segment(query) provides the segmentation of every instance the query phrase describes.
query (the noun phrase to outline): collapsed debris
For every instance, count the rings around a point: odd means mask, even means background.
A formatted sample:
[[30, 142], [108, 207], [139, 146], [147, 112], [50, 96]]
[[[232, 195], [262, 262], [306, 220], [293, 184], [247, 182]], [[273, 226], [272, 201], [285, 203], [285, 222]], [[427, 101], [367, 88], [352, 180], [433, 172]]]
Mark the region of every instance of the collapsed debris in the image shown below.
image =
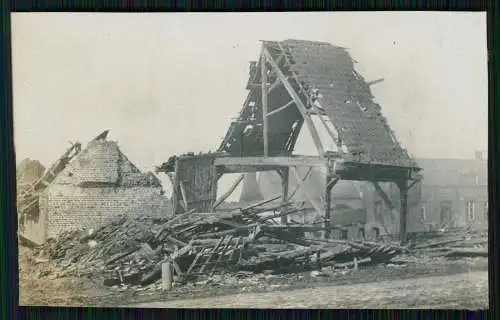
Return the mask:
[[415, 239], [415, 243], [408, 247], [417, 254], [424, 254], [428, 256], [435, 257], [443, 256], [447, 258], [453, 258], [468, 257], [472, 258], [477, 257], [488, 257], [488, 240], [487, 231], [477, 232], [469, 228], [468, 229], [443, 232], [426, 233], [425, 239]]
[[56, 278], [74, 276], [103, 278], [106, 286], [125, 284], [146, 286], [160, 280], [162, 263], [168, 261], [172, 263], [176, 282], [194, 281], [198, 276], [242, 272], [268, 272], [278, 274], [318, 270], [325, 267], [348, 268], [387, 262], [405, 249], [396, 244], [383, 244], [372, 242], [355, 242], [335, 240], [321, 240], [305, 236], [310, 232], [324, 229], [323, 227], [311, 225], [277, 224], [278, 217], [302, 211], [289, 204], [264, 207], [268, 200], [243, 208], [239, 208], [230, 212], [198, 213], [191, 211], [176, 216], [169, 220], [144, 217], [119, 217], [98, 229], [89, 231], [77, 230], [63, 233], [57, 239], [49, 239], [44, 245], [33, 250], [39, 262], [44, 264], [44, 270], [39, 273], [38, 277]]

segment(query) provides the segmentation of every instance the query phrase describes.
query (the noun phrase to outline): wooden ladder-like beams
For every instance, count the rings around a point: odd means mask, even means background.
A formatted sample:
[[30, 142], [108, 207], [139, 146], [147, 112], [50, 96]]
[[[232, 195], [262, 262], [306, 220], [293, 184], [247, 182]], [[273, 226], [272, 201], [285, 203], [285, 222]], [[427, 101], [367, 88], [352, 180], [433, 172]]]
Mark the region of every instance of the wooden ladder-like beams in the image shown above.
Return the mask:
[[[262, 88], [263, 90], [263, 108], [266, 112], [263, 114], [264, 122], [264, 126], [268, 125], [267, 124], [266, 116], [267, 114], [267, 88], [266, 84], [267, 78], [267, 70], [264, 71], [266, 58], [269, 63], [276, 74], [297, 106], [297, 107], [308, 127], [315, 145], [320, 155], [324, 155], [324, 149], [320, 137], [312, 120], [310, 116], [307, 111], [306, 107], [300, 98], [284, 75], [275, 61], [263, 44], [262, 53], [262, 57], [261, 61], [262, 67], [262, 74], [266, 73], [266, 78], [263, 77], [261, 80], [263, 84]], [[264, 141], [266, 141], [266, 135], [267, 133], [266, 128], [264, 128]], [[264, 108], [264, 95], [265, 97], [265, 102], [266, 106]]]

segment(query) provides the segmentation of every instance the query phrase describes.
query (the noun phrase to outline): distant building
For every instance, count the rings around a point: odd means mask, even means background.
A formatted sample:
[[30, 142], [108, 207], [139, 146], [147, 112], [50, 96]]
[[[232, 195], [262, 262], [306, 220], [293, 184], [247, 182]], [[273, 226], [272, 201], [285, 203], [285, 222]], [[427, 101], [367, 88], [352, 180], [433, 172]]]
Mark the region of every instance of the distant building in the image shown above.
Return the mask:
[[37, 243], [42, 243], [48, 238], [56, 236], [63, 231], [76, 228], [94, 228], [109, 219], [122, 214], [131, 216], [144, 214], [161, 216], [167, 214], [170, 204], [166, 197], [162, 196], [162, 188], [158, 179], [151, 173], [141, 173], [120, 150], [116, 142], [102, 139], [91, 141], [84, 150], [79, 153], [39, 196], [37, 210], [24, 220], [21, 231], [25, 237]]
[[480, 154], [476, 154], [481, 156], [471, 160], [451, 159], [424, 159], [418, 160], [424, 171], [424, 179], [421, 186], [421, 202], [417, 212], [425, 223], [437, 228], [450, 227], [462, 227], [466, 226], [486, 228], [488, 221], [488, 175], [487, 160]]
[[[433, 229], [462, 227], [487, 228], [488, 193], [487, 182], [487, 155], [483, 152], [477, 152], [475, 159], [415, 159], [423, 171], [423, 180], [413, 186], [408, 195], [409, 210], [407, 224], [408, 232], [419, 232]], [[399, 233], [399, 219], [400, 197], [398, 187], [392, 183], [379, 183], [395, 208], [391, 211], [372, 183], [353, 181], [341, 181], [332, 189], [332, 225], [345, 225], [349, 235], [342, 234], [344, 238], [374, 237], [378, 235]], [[294, 195], [293, 200], [309, 208], [302, 219], [308, 222], [321, 219], [315, 211], [311, 200], [322, 206], [324, 183], [321, 172], [313, 168], [306, 177], [307, 169], [301, 169], [299, 173], [304, 182]], [[281, 194], [281, 180], [275, 172], [259, 173], [258, 184], [262, 197], [267, 199]], [[290, 175], [289, 194], [297, 188], [297, 180]]]

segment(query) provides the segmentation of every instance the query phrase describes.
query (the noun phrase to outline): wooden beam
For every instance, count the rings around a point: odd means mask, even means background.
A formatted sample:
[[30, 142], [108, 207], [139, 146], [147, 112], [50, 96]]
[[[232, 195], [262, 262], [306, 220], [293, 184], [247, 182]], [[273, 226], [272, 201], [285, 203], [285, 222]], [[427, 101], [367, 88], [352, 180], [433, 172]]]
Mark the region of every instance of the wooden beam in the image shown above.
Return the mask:
[[289, 196], [287, 200], [288, 201], [290, 201], [296, 193], [307, 178], [312, 170], [313, 167], [309, 167], [308, 171], [306, 173], [299, 183], [298, 182], [294, 190]]
[[400, 237], [400, 241], [402, 245], [405, 245], [407, 241], [407, 226], [408, 204], [408, 182], [405, 180], [399, 182], [398, 185], [400, 192], [401, 209], [400, 212], [400, 228], [399, 233]]
[[186, 196], [186, 194], [183, 181], [179, 181], [179, 184], [181, 192], [183, 204], [185, 211], [188, 211], [188, 202]]
[[242, 173], [253, 172], [270, 171], [275, 170], [280, 167], [265, 166], [263, 167], [248, 165], [230, 165], [226, 166], [220, 166], [219, 170], [224, 173]]
[[[175, 172], [173, 188], [173, 194], [172, 196], [174, 201], [173, 202], [173, 210], [174, 214], [180, 213], [178, 208], [181, 203], [181, 195], [179, 195], [180, 186], [179, 185], [179, 162], [180, 161], [176, 160], [174, 166], [174, 172]], [[186, 211], [188, 210], [183, 210]]]
[[324, 205], [325, 219], [324, 225], [325, 231], [324, 235], [325, 239], [330, 238], [331, 226], [331, 192], [336, 183], [341, 179], [335, 176], [330, 167], [329, 166], [326, 178], [325, 185]]
[[[263, 133], [264, 153], [265, 158], [268, 156], [269, 148], [268, 124], [267, 113], [268, 115], [268, 103], [267, 76], [266, 55], [262, 53], [261, 58], [261, 81], [262, 105], [263, 127]], [[263, 49], [264, 51], [264, 44]]]
[[[288, 202], [288, 198], [289, 180], [289, 169], [290, 168], [286, 167], [280, 170], [282, 189], [282, 204], [284, 204]], [[281, 223], [283, 224], [287, 224], [288, 220], [288, 218], [286, 214], [287, 210], [287, 206], [283, 206], [282, 212], [283, 214], [281, 217]]]
[[286, 78], [274, 60], [271, 55], [265, 47], [263, 47], [263, 54], [268, 60], [272, 67], [290, 95], [294, 100], [301, 114], [309, 129], [315, 145], [320, 155], [324, 155], [324, 149], [319, 135], [311, 118], [307, 113], [307, 109], [303, 103], [300, 98]]
[[[222, 174], [220, 174], [217, 166], [215, 165], [214, 164], [212, 168], [211, 187], [211, 197], [215, 204], [217, 196], [217, 191], [218, 181]], [[214, 211], [213, 208], [212, 211]]]
[[[312, 108], [319, 117], [323, 125], [326, 129], [329, 135], [335, 144], [341, 149], [340, 143], [338, 143], [340, 135], [337, 137], [333, 134], [325, 120], [322, 117], [323, 114], [328, 115], [324, 109], [317, 101], [313, 101], [311, 97], [302, 85], [295, 72], [291, 70], [291, 73], [297, 84], [299, 85], [300, 89], [307, 98], [307, 102]], [[291, 65], [289, 58], [285, 57], [287, 64]], [[278, 45], [283, 52], [285, 50], [279, 42]], [[312, 114], [310, 109], [308, 109], [308, 115]], [[288, 76], [286, 79], [288, 80]]]
[[295, 103], [295, 102], [296, 101], [292, 100], [290, 101], [283, 106], [276, 109], [268, 113], [267, 113], [266, 117], [268, 117], [281, 111], [285, 109], [291, 105]]
[[[316, 202], [311, 194], [309, 189], [306, 188], [306, 195], [308, 199], [311, 203], [316, 211], [321, 215], [323, 214], [323, 210], [322, 210], [320, 205], [316, 203]], [[299, 174], [297, 170], [294, 166], [291, 166], [290, 169], [292, 172], [298, 183], [301, 183], [301, 179]], [[323, 164], [324, 166], [324, 161]]]
[[384, 81], [384, 78], [379, 78], [381, 79], [374, 80], [367, 83], [368, 86], [372, 86], [373, 85]]
[[390, 210], [393, 210], [395, 207], [387, 194], [381, 187], [377, 181], [372, 181], [372, 183], [380, 196], [384, 202]]
[[214, 165], [217, 166], [280, 166], [286, 167], [293, 166], [318, 167], [322, 167], [325, 166], [325, 158], [320, 156], [292, 156], [288, 157], [278, 156], [271, 157], [219, 157], [214, 160]]
[[269, 93], [281, 84], [281, 82], [279, 78], [277, 78], [271, 85], [268, 89], [268, 93]]
[[231, 195], [241, 182], [244, 179], [245, 175], [243, 174], [238, 177], [238, 178], [233, 184], [230, 188], [225, 194], [221, 196], [221, 198], [217, 200], [213, 206], [213, 209], [215, 209]]
[[409, 190], [415, 185], [419, 182], [421, 182], [421, 180], [413, 180], [408, 186], [408, 190]]

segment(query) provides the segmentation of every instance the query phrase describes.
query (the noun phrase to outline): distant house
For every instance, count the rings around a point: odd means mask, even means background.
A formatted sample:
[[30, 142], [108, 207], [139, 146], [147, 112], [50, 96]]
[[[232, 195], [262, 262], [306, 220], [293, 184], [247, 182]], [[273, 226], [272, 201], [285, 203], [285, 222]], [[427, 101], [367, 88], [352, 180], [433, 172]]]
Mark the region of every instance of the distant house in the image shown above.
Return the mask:
[[[409, 212], [407, 223], [408, 232], [419, 232], [437, 228], [470, 227], [485, 228], [487, 225], [487, 208], [488, 204], [487, 185], [487, 165], [486, 156], [478, 152], [475, 159], [417, 159], [416, 161], [423, 170], [423, 180], [413, 186], [408, 195]], [[332, 224], [348, 226], [348, 238], [373, 237], [378, 235], [399, 233], [400, 220], [399, 222], [400, 196], [398, 187], [392, 183], [379, 183], [381, 189], [385, 191], [394, 207], [391, 211], [372, 183], [355, 181], [341, 181], [332, 189]], [[296, 202], [301, 202], [309, 209], [305, 214], [304, 221], [319, 220], [312, 201], [322, 206], [324, 183], [321, 171], [312, 169], [306, 177], [307, 169], [299, 170], [300, 178], [306, 178], [292, 199]], [[268, 199], [281, 193], [281, 180], [275, 172], [259, 173], [258, 184], [262, 197]], [[289, 194], [297, 188], [297, 180], [290, 176]]]
[[151, 173], [143, 173], [138, 170], [119, 149], [117, 142], [101, 139], [91, 141], [56, 177], [39, 196], [37, 213], [24, 220], [21, 231], [25, 237], [37, 243], [42, 243], [48, 238], [53, 237], [68, 229], [81, 228], [87, 229], [95, 227], [111, 218], [121, 214], [130, 216], [144, 214], [161, 216], [167, 214], [170, 203], [163, 195], [163, 191], [159, 180]]
[[438, 228], [449, 227], [462, 227], [467, 226], [483, 228], [487, 227], [488, 219], [487, 215], [488, 201], [488, 183], [487, 160], [479, 155], [474, 159], [424, 159], [418, 160], [420, 165], [424, 170], [424, 179], [421, 186], [421, 201], [418, 213], [426, 223]]

